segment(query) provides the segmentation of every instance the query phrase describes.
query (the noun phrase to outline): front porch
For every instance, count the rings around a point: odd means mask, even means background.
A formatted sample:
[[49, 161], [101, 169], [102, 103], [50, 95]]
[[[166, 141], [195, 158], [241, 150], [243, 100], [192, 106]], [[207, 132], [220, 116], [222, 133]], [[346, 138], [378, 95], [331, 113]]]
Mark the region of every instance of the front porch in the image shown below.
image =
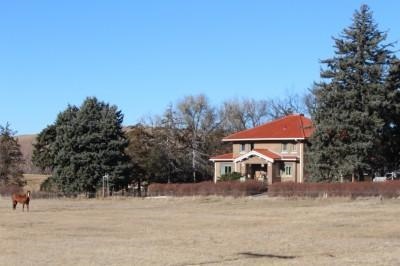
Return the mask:
[[267, 150], [253, 150], [249, 152], [240, 156], [234, 160], [235, 167], [235, 171], [240, 173], [247, 179], [253, 179], [266, 182], [272, 184], [274, 177], [274, 164], [275, 160], [280, 156]]
[[215, 170], [214, 181], [217, 182], [219, 176], [233, 172], [241, 173], [242, 179], [240, 180], [252, 179], [273, 184], [271, 183], [286, 181], [299, 182], [298, 176], [299, 170], [298, 158], [284, 158], [279, 155], [268, 150], [254, 150], [232, 159], [230, 162], [225, 159], [221, 159], [221, 161], [214, 161], [215, 165]]

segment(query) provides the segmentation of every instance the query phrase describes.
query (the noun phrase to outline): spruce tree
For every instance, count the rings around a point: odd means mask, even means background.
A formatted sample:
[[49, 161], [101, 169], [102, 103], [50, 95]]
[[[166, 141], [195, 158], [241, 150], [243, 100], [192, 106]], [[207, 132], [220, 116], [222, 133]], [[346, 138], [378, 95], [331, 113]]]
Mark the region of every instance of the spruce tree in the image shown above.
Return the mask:
[[385, 85], [385, 99], [386, 105], [381, 109], [382, 115], [385, 119], [382, 143], [380, 151], [381, 151], [385, 159], [385, 164], [382, 170], [391, 171], [400, 169], [400, 60], [394, 57]]
[[24, 162], [19, 143], [17, 138], [15, 138], [15, 133], [10, 127], [7, 122], [6, 127], [0, 126], [0, 186], [15, 185], [20, 186], [24, 186], [25, 182], [23, 175], [22, 167]]
[[383, 139], [385, 120], [382, 110], [391, 104], [389, 100], [385, 99], [386, 89], [384, 84], [390, 65], [392, 52], [387, 48], [391, 45], [385, 44], [386, 33], [379, 31], [377, 25], [373, 20], [372, 13], [366, 5], [362, 5], [360, 9], [354, 13], [352, 24], [342, 32], [339, 38], [334, 38], [335, 46], [335, 57], [321, 61], [326, 66], [321, 72], [322, 81], [316, 84], [313, 91], [316, 102], [316, 107], [312, 115], [315, 126], [315, 131], [311, 140], [312, 145], [308, 157], [310, 174], [314, 180], [325, 181], [339, 180], [341, 176], [352, 175], [363, 181], [364, 173], [371, 173], [383, 166], [385, 160], [380, 147]]
[[70, 106], [64, 111], [58, 115], [56, 122], [45, 129], [39, 134], [38, 142], [35, 146], [33, 161], [39, 167], [52, 169], [52, 179], [63, 192], [94, 192], [102, 186], [102, 178], [105, 174], [109, 175], [111, 185], [117, 190], [127, 186], [132, 180], [132, 169], [129, 157], [125, 153], [128, 143], [122, 130], [123, 115], [116, 107], [99, 101], [95, 98], [87, 98], [80, 107]]

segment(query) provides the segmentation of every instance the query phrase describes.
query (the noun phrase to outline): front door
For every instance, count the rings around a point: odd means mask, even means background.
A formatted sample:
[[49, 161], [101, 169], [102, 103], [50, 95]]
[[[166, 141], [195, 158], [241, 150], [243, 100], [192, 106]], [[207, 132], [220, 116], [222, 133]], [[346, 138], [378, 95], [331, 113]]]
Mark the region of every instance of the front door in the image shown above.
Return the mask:
[[267, 176], [267, 164], [249, 164], [248, 167], [248, 178], [259, 180], [265, 180]]

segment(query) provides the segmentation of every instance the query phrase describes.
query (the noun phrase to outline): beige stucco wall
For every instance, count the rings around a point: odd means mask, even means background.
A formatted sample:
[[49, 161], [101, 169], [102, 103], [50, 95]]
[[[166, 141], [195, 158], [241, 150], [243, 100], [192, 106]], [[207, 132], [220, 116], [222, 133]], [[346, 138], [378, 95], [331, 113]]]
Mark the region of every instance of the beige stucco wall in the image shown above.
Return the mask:
[[218, 179], [221, 175], [221, 169], [222, 165], [230, 165], [232, 168], [232, 172], [236, 171], [235, 170], [235, 163], [228, 161], [219, 161], [214, 163], [215, 168], [214, 171], [214, 181], [216, 177]]
[[[233, 143], [233, 153], [236, 154], [240, 154], [240, 148], [242, 143]], [[245, 151], [247, 152], [251, 151], [251, 144], [249, 143], [245, 143]]]
[[214, 163], [215, 167], [214, 178], [214, 182], [217, 181], [217, 180], [220, 176], [221, 164], [220, 162], [216, 162]]
[[[282, 143], [285, 141], [265, 141], [263, 142], [254, 142], [254, 149], [269, 149], [269, 150], [280, 154], [282, 151]], [[288, 144], [296, 146], [296, 151], [289, 151], [287, 154], [299, 155], [300, 148], [300, 144], [295, 142], [287, 142]], [[240, 154], [240, 149], [241, 143], [233, 143], [233, 153], [237, 155]], [[249, 152], [251, 149], [251, 143], [246, 143], [245, 146], [246, 152]]]
[[301, 172], [300, 163], [296, 163], [296, 173], [297, 175], [296, 182], [301, 182], [300, 177], [301, 179]]
[[[292, 155], [296, 156], [301, 157], [299, 161], [295, 162], [289, 162], [293, 164], [292, 166], [293, 175], [289, 177], [280, 175], [279, 163], [274, 163], [272, 169], [273, 174], [274, 178], [273, 181], [276, 182], [284, 181], [300, 182], [304, 182], [304, 178], [303, 174], [304, 168], [304, 163], [303, 159], [306, 148], [303, 142], [288, 141], [287, 143], [291, 145], [295, 145], [296, 149], [294, 152], [290, 149], [288, 153], [283, 153], [283, 154]], [[245, 148], [248, 153], [251, 149], [251, 143], [254, 143], [254, 148], [257, 149], [269, 149], [269, 150], [282, 155], [282, 145], [285, 141], [269, 141], [247, 142]], [[243, 174], [244, 176], [246, 169], [245, 164], [267, 164], [267, 162], [260, 158], [256, 157], [252, 157], [241, 162], [235, 163], [231, 162], [232, 164], [232, 170]], [[242, 142], [236, 142], [232, 144], [233, 152], [236, 156], [240, 154], [240, 147]], [[218, 178], [221, 174], [221, 165], [224, 163], [230, 163], [228, 162], [215, 162], [215, 173]]]

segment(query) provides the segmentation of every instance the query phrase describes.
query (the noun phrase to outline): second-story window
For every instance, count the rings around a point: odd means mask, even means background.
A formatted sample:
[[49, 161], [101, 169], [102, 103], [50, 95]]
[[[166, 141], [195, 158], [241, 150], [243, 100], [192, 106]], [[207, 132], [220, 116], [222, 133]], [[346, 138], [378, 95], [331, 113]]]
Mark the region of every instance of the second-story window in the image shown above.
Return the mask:
[[297, 151], [297, 145], [295, 142], [293, 145], [292, 143], [292, 147], [291, 151], [292, 153], [296, 153]]
[[288, 144], [286, 143], [282, 143], [282, 153], [287, 153], [288, 151]]
[[246, 144], [240, 144], [240, 151], [241, 153], [246, 151]]

